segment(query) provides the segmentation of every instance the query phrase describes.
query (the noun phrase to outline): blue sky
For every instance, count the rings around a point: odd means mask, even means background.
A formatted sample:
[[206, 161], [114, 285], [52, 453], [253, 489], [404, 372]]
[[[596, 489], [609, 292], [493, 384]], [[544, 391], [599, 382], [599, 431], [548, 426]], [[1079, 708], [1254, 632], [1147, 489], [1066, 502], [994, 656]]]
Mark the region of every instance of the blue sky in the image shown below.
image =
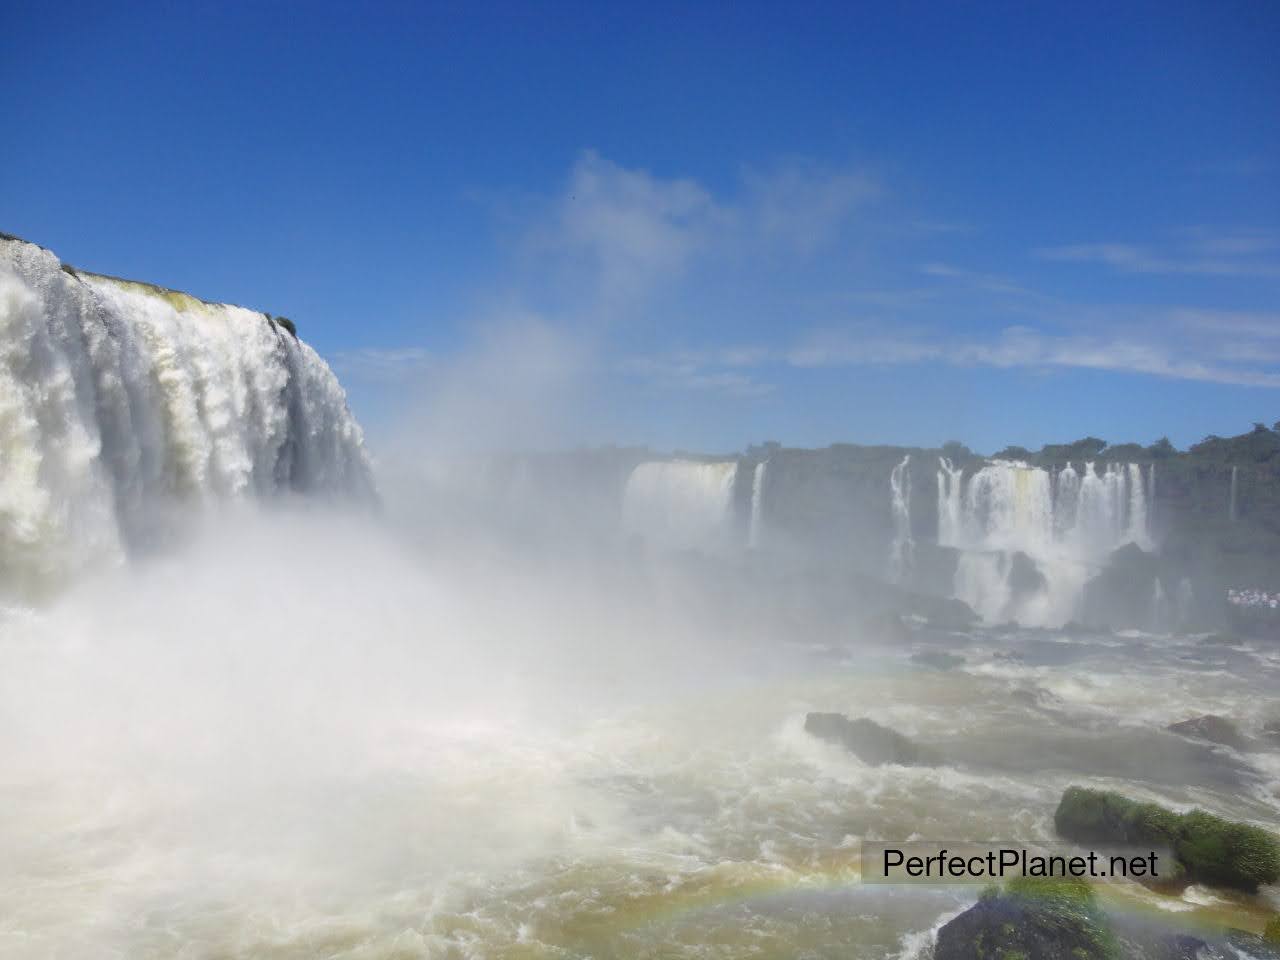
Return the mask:
[[7, 4], [0, 33], [0, 228], [50, 246], [67, 262], [289, 315], [341, 374], [355, 409], [376, 439], [407, 419], [414, 429], [524, 445], [607, 441], [725, 451], [768, 438], [807, 446], [837, 441], [936, 444], [956, 437], [984, 450], [1096, 435], [1118, 442], [1169, 436], [1180, 445], [1280, 418], [1280, 6], [1265, 3], [1051, 4], [235, 4]]

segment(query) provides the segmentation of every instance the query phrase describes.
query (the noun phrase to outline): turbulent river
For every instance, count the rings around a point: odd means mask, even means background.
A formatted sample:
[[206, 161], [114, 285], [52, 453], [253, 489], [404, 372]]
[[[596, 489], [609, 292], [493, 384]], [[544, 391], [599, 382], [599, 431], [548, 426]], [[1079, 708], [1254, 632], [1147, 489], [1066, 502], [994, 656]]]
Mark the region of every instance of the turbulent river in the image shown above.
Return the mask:
[[[1223, 714], [1254, 735], [1274, 710], [1280, 663], [1277, 649], [1194, 636], [1068, 636], [1056, 631], [914, 629], [909, 638], [825, 634], [820, 642], [767, 625], [756, 631], [727, 630], [677, 573], [628, 559], [559, 574], [477, 556], [441, 560], [367, 519], [251, 514], [177, 555], [89, 582], [38, 612], [11, 606], [0, 623], [0, 745], [7, 759], [0, 780], [0, 955], [8, 957], [521, 957], [914, 957], [928, 952], [931, 930], [977, 896], [976, 886], [901, 887], [860, 884], [860, 839], [1051, 839], [1053, 810], [1064, 786], [1080, 782], [1270, 825], [1277, 821], [1280, 751], [1238, 753], [1168, 734], [1163, 726], [1201, 713]], [[941, 751], [949, 762], [937, 768], [869, 766], [803, 732], [811, 709], [869, 716]], [[1166, 897], [1129, 883], [1107, 894], [1123, 909], [1156, 913], [1188, 927], [1258, 909], [1202, 887]], [[962, 660], [942, 670], [912, 656], [945, 650]]]

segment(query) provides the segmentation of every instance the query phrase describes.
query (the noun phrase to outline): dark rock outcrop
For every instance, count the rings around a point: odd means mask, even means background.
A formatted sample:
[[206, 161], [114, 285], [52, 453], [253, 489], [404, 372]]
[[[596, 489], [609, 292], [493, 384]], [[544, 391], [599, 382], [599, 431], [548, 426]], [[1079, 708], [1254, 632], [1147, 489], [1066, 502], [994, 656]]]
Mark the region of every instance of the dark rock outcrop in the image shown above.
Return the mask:
[[1165, 729], [1190, 738], [1227, 746], [1240, 751], [1246, 751], [1253, 748], [1253, 742], [1242, 734], [1231, 721], [1216, 715], [1204, 715], [1171, 724]]
[[917, 652], [910, 657], [911, 662], [920, 665], [943, 671], [952, 669], [965, 663], [964, 658], [941, 650], [926, 650]]
[[1118, 943], [1106, 919], [1097, 905], [1087, 882], [1076, 879], [1039, 880], [1025, 878], [1009, 882], [1002, 893], [990, 887], [973, 907], [951, 920], [940, 929], [934, 950], [934, 960], [1115, 960], [1119, 955]]
[[1086, 584], [1083, 600], [1083, 609], [1086, 622], [1114, 629], [1148, 629], [1152, 626], [1153, 612], [1153, 601], [1160, 572], [1160, 561], [1154, 554], [1148, 553], [1133, 543], [1128, 543], [1112, 552], [1104, 569]]
[[1015, 551], [1010, 557], [1010, 564], [1007, 582], [1011, 592], [1012, 602], [1016, 604], [1024, 599], [1042, 591], [1047, 588], [1047, 580], [1033, 559], [1023, 551]]
[[806, 715], [805, 730], [815, 737], [841, 746], [868, 764], [936, 765], [942, 762], [939, 754], [929, 748], [918, 745], [908, 738], [867, 718], [850, 719], [843, 714], [814, 712]]

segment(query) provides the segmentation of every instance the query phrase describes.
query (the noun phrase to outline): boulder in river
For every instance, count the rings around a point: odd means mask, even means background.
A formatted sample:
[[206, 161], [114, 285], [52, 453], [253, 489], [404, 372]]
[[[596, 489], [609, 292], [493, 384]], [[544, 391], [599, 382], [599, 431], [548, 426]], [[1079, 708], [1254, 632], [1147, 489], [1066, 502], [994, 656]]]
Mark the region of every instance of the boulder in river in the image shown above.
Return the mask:
[[1240, 751], [1250, 750], [1253, 745], [1251, 740], [1240, 733], [1231, 721], [1216, 715], [1204, 715], [1171, 724], [1166, 729], [1184, 736], [1230, 747]]
[[913, 654], [910, 658], [912, 663], [945, 671], [962, 665], [966, 662], [964, 658], [943, 650], [924, 650]]
[[814, 712], [806, 715], [805, 731], [820, 739], [840, 745], [868, 764], [935, 765], [941, 763], [941, 758], [935, 751], [917, 744], [908, 738], [867, 718], [850, 719], [843, 714]]
[[1079, 879], [1048, 879], [1021, 878], [1008, 882], [1003, 891], [989, 887], [975, 905], [940, 928], [934, 951], [934, 960], [1115, 960], [1119, 955], [1118, 943], [1087, 882]]
[[1118, 794], [1072, 786], [1065, 791], [1055, 814], [1055, 827], [1060, 837], [1077, 842], [1135, 846], [1171, 850], [1183, 880], [1253, 892], [1261, 885], [1280, 881], [1280, 838], [1254, 825], [1229, 821], [1198, 809], [1180, 815], [1153, 803], [1139, 803]]

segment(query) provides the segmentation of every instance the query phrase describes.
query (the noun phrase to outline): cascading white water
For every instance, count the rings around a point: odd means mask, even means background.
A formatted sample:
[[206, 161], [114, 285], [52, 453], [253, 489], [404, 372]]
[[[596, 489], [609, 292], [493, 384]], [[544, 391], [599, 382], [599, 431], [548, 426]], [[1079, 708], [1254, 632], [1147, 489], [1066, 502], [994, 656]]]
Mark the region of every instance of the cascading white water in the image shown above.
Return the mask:
[[1150, 548], [1148, 511], [1141, 469], [1138, 464], [1128, 464], [1129, 508], [1127, 539], [1145, 550]]
[[1148, 531], [1152, 528], [1155, 519], [1156, 501], [1156, 466], [1153, 462], [1149, 467], [1148, 493], [1147, 497], [1148, 503], [1148, 510], [1147, 517]]
[[889, 564], [891, 579], [901, 583], [908, 575], [913, 561], [914, 545], [911, 528], [910, 509], [911, 486], [909, 466], [910, 456], [906, 455], [893, 469], [890, 476], [891, 510], [894, 532], [890, 553]]
[[287, 491], [370, 495], [374, 489], [360, 429], [346, 407], [345, 395], [330, 369], [313, 350], [260, 314], [240, 307], [207, 303], [179, 292], [66, 269], [52, 253], [29, 243], [0, 237], [0, 588], [47, 589], [80, 568], [118, 561], [135, 545], [160, 532], [170, 509]]
[[754, 465], [751, 504], [749, 523], [748, 546], [752, 549], [758, 548], [761, 542], [763, 515], [763, 493], [768, 461], [762, 461]]
[[736, 461], [716, 462], [675, 460], [642, 463], [633, 470], [626, 483], [623, 501], [623, 527], [627, 533], [641, 537], [647, 542], [666, 549], [716, 549], [728, 546], [732, 539], [733, 493], [738, 465]]
[[[1093, 463], [1086, 463], [1082, 474], [1069, 464], [1052, 477], [1048, 470], [1013, 461], [990, 461], [965, 480], [947, 459], [940, 458], [938, 501], [939, 544], [961, 550], [954, 586], [955, 595], [967, 602], [989, 622], [1013, 618], [1030, 625], [1059, 625], [1074, 616], [1085, 583], [1109, 553], [1128, 541], [1150, 549], [1149, 521], [1142, 472], [1137, 465], [1107, 464], [1101, 473]], [[1028, 555], [1044, 578], [1044, 586], [1029, 596], [1017, 596], [1008, 579], [1015, 568], [1009, 558], [1016, 550]]]
[[961, 522], [962, 469], [954, 467], [948, 458], [939, 458], [939, 469], [937, 473], [938, 499], [937, 511], [939, 528], [938, 539], [943, 545], [955, 545], [962, 541]]

